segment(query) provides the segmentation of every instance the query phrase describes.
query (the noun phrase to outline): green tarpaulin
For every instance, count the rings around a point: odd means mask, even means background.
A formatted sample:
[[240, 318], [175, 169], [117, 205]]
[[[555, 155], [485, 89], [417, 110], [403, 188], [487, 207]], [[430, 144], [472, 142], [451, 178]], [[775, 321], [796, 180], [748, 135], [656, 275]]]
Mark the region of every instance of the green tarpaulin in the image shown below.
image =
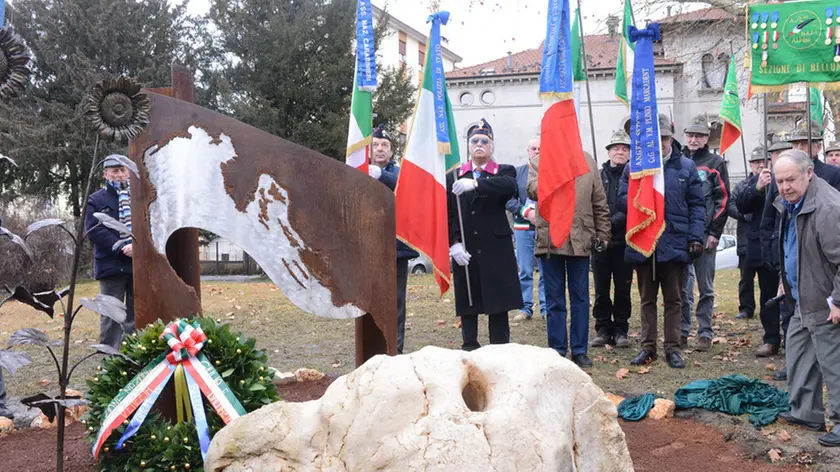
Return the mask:
[[675, 392], [676, 409], [701, 408], [736, 415], [749, 414], [749, 421], [757, 427], [762, 427], [774, 422], [780, 413], [789, 411], [788, 393], [757, 379], [750, 379], [741, 375], [730, 375], [714, 380], [700, 380], [689, 383]]
[[766, 4], [753, 4], [748, 7], [746, 27], [747, 55], [745, 59], [745, 67], [751, 70], [752, 92], [760, 93], [784, 90], [793, 84], [804, 83], [827, 88], [840, 88], [832, 83], [840, 81], [840, 7], [840, 2], [834, 1], [806, 1]]

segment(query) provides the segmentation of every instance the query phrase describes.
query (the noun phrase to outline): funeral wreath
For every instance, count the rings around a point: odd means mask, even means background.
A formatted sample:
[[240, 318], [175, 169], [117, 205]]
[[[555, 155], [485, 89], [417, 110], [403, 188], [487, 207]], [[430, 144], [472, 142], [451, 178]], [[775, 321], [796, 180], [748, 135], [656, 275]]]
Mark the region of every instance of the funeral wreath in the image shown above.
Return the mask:
[[[93, 451], [103, 470], [142, 471], [203, 470], [203, 457], [214, 434], [235, 418], [280, 399], [272, 381], [274, 371], [267, 366], [265, 353], [255, 348], [255, 339], [247, 339], [210, 318], [178, 319], [166, 325], [160, 321], [123, 340], [119, 356], [105, 357], [87, 383], [90, 409], [85, 420]], [[177, 421], [171, 421], [152, 408], [159, 394], [172, 378], [174, 384]]]

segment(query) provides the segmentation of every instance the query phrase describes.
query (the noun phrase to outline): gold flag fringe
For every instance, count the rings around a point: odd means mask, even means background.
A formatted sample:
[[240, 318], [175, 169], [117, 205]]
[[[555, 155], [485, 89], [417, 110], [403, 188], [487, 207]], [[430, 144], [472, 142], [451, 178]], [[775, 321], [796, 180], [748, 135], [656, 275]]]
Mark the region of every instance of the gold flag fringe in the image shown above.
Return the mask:
[[372, 136], [367, 136], [367, 137], [347, 147], [346, 156], [347, 157], [369, 145], [372, 143]]
[[[650, 251], [646, 251], [630, 241], [631, 237], [636, 234], [647, 228], [655, 221], [656, 215], [654, 211], [650, 209], [642, 207], [637, 201], [642, 190], [640, 186], [637, 192], [633, 199], [633, 207], [649, 216], [647, 219], [635, 227], [628, 230], [626, 237], [626, 243], [633, 249], [642, 254], [646, 257], [650, 257], [655, 251], [658, 241], [665, 229], [664, 223], [657, 234], [653, 245]], [[646, 173], [650, 171], [646, 171], [638, 174]]]

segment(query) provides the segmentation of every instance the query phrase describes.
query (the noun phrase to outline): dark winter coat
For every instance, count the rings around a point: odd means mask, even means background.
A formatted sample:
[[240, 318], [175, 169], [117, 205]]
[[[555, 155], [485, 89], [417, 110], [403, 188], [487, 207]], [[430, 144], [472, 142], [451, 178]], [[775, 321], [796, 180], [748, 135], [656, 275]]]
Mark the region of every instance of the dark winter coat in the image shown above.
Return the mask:
[[[473, 302], [473, 306], [468, 306], [467, 281], [465, 268], [452, 261], [456, 310], [458, 317], [463, 315], [503, 313], [522, 308], [523, 304], [518, 276], [518, 269], [514, 252], [512, 230], [507, 218], [505, 205], [517, 192], [515, 167], [508, 165], [499, 165], [491, 160], [479, 178], [477, 188], [458, 197], [451, 193], [452, 186], [457, 178], [473, 179], [471, 161], [446, 175], [449, 223], [449, 239], [450, 245], [460, 242], [464, 243], [466, 251], [471, 255], [469, 271]], [[463, 219], [464, 235], [460, 229], [456, 197], [460, 199]]]
[[90, 231], [99, 221], [92, 215], [97, 212], [106, 214], [114, 219], [119, 220], [118, 202], [119, 198], [117, 191], [107, 184], [104, 188], [99, 190], [90, 196], [87, 203], [87, 213], [85, 223], [85, 227], [94, 249], [94, 278], [98, 280], [114, 275], [133, 274], [132, 259], [121, 253], [122, 245], [114, 250], [114, 245], [121, 239], [118, 231], [99, 226]]
[[[773, 204], [779, 193], [774, 177], [769, 186], [761, 191], [757, 190], [755, 184], [757, 180], [752, 181], [744, 193], [739, 196], [737, 204], [740, 212], [761, 212], [760, 232], [761, 254], [763, 265], [776, 271], [780, 270], [780, 265], [778, 237], [781, 219]], [[814, 163], [814, 174], [823, 179], [836, 189], [840, 190], [840, 169], [826, 164], [815, 158]]]
[[527, 188], [529, 169], [529, 163], [516, 168], [517, 193], [512, 199], [507, 202], [506, 209], [512, 214], [515, 227], [523, 229], [526, 225], [529, 230], [535, 230], [535, 226], [522, 216], [522, 212], [526, 205], [528, 199]]
[[[658, 241], [655, 252], [656, 262], [673, 261], [687, 263], [691, 261], [688, 251], [689, 241], [704, 242], [704, 215], [703, 186], [694, 163], [691, 159], [682, 156], [674, 152], [672, 157], [663, 163], [665, 194], [665, 229]], [[620, 211], [627, 213], [629, 172], [630, 166], [626, 166], [620, 183], [618, 203]], [[632, 264], [641, 264], [649, 259], [628, 245], [625, 252], [625, 262]]]
[[608, 160], [602, 166], [600, 173], [603, 186], [607, 199], [611, 217], [611, 237], [610, 246], [615, 247], [625, 244], [626, 230], [626, 212], [619, 208], [618, 201], [621, 178], [626, 164], [619, 166], [612, 166]]
[[[400, 170], [400, 166], [399, 168], [392, 159], [382, 171], [379, 181], [391, 189], [392, 191], [395, 190]], [[401, 241], [397, 240], [396, 244], [397, 252], [397, 259], [411, 259], [419, 257], [419, 253], [414, 250]]]
[[761, 242], [760, 229], [763, 210], [763, 200], [760, 208], [755, 211], [751, 208], [744, 208], [748, 211], [741, 211], [739, 204], [750, 187], [754, 187], [758, 177], [752, 174], [747, 178], [738, 183], [732, 191], [728, 205], [728, 215], [737, 221], [737, 252], [741, 268], [757, 268], [763, 266], [763, 260], [761, 250]]
[[[705, 205], [705, 236], [713, 236], [720, 239], [727, 220], [727, 204], [729, 197], [729, 177], [726, 162], [721, 156], [711, 152], [706, 146], [693, 153], [686, 147], [684, 151], [685, 156], [691, 158], [696, 166], [703, 185], [703, 193]], [[705, 237], [702, 242], [705, 246]]]

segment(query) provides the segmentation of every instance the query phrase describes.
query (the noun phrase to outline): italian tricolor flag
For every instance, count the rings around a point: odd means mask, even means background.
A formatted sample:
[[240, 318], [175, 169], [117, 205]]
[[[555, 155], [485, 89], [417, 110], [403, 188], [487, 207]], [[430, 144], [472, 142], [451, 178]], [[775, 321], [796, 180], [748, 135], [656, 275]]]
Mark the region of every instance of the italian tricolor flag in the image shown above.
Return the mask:
[[444, 84], [444, 91], [450, 146], [450, 154], [445, 154], [439, 151], [436, 133], [433, 86], [433, 54], [428, 54], [413, 120], [408, 139], [396, 190], [396, 201], [397, 213], [396, 232], [398, 238], [424, 255], [432, 262], [442, 296], [451, 285], [449, 251], [446, 182], [446, 174], [459, 165], [460, 159], [457, 134], [450, 101]]
[[346, 164], [367, 173], [370, 154], [370, 147], [372, 140], [372, 92], [363, 90], [358, 87], [358, 70], [354, 74], [354, 80], [349, 127], [346, 157]]

